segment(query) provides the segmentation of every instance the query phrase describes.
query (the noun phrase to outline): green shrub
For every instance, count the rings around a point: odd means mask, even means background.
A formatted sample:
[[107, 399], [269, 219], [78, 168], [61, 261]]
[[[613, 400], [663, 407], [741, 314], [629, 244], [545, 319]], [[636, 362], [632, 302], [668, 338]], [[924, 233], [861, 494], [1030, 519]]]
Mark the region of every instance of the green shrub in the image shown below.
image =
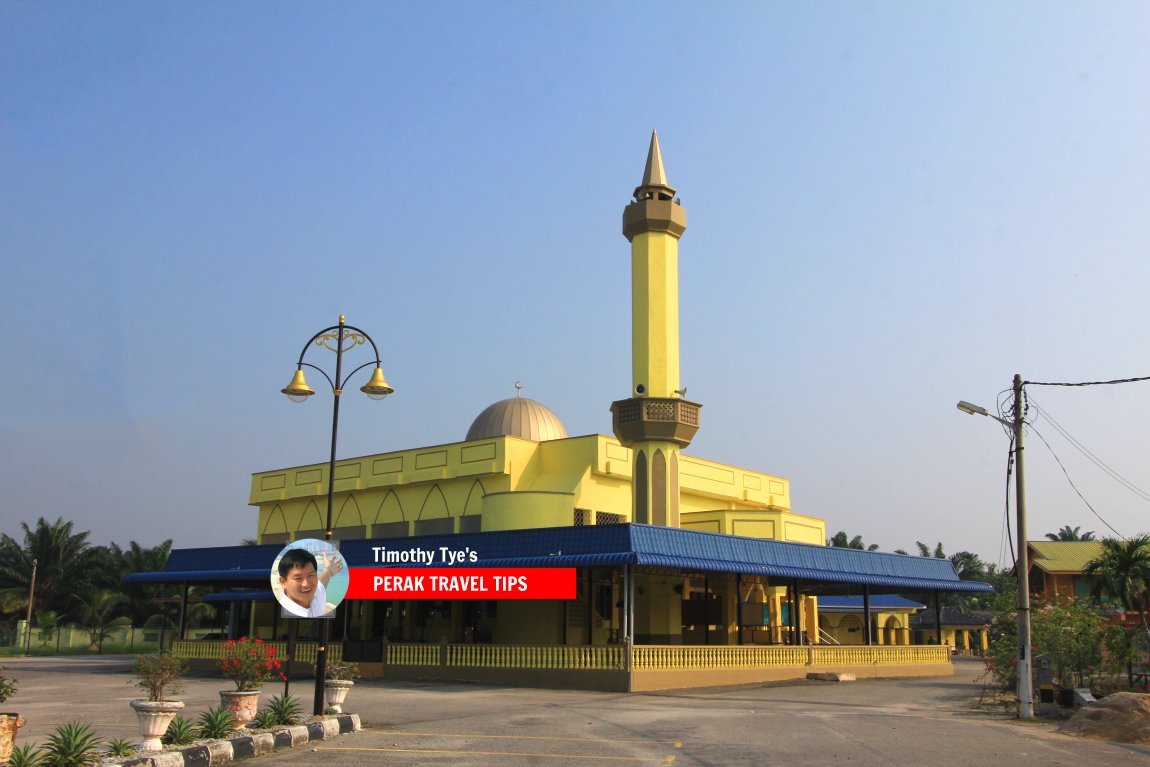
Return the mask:
[[256, 729], [269, 729], [273, 727], [277, 724], [271, 711], [266, 708], [257, 712], [248, 724], [249, 728]]
[[199, 717], [197, 731], [200, 738], [219, 739], [225, 738], [237, 729], [237, 724], [234, 714], [226, 706], [219, 706], [203, 712]]
[[166, 651], [154, 654], [141, 654], [136, 657], [135, 664], [136, 679], [130, 682], [148, 694], [148, 701], [164, 701], [167, 693], [175, 695], [183, 691], [178, 685], [187, 670], [188, 660]]
[[360, 670], [358, 664], [359, 663], [340, 660], [331, 660], [326, 663], [325, 676], [326, 679], [334, 680], [353, 681], [361, 678]]
[[8, 767], [44, 767], [45, 763], [45, 754], [43, 750], [34, 743], [18, 746], [13, 748], [8, 763]]
[[[1061, 685], [1078, 686], [1090, 685], [1119, 671], [1130, 654], [1122, 628], [1108, 624], [1096, 607], [1085, 600], [1077, 600], [1064, 604], [1035, 600], [1031, 612], [1031, 658], [1044, 655], [1050, 659], [1054, 682]], [[991, 624], [987, 666], [995, 681], [1003, 689], [1011, 689], [1017, 685], [1017, 609], [1007, 609], [998, 615]]]
[[295, 697], [281, 694], [271, 698], [264, 710], [270, 717], [271, 726], [283, 725], [288, 726], [295, 725], [301, 721], [303, 712], [301, 705]]
[[77, 722], [70, 722], [58, 726], [46, 739], [46, 752], [44, 763], [48, 767], [83, 767], [96, 764], [99, 760], [99, 740], [91, 729], [90, 725]]
[[131, 755], [135, 749], [133, 742], [127, 739], [121, 738], [110, 740], [106, 742], [107, 754], [116, 757], [126, 757]]
[[[4, 676], [3, 673], [0, 673], [0, 704], [4, 703], [8, 698], [15, 694], [17, 689], [14, 681]], [[0, 672], [6, 671], [6, 667], [0, 666]]]
[[182, 716], [176, 716], [169, 725], [165, 733], [161, 738], [161, 742], [165, 745], [186, 745], [193, 742], [197, 737], [195, 725], [189, 720]]

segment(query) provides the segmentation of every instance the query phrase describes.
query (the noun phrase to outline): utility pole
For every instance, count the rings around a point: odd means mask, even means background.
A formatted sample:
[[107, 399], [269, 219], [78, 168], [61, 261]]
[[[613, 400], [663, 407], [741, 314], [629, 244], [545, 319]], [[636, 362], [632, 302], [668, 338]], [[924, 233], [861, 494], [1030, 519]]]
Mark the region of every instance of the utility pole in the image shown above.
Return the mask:
[[38, 563], [38, 559], [33, 559], [27, 609], [26, 613], [24, 645], [24, 655], [27, 656], [30, 651], [30, 639], [32, 627], [32, 621], [33, 603]]
[[1017, 563], [1018, 594], [1017, 655], [1019, 718], [1025, 720], [1034, 718], [1031, 666], [1031, 629], [1028, 550], [1026, 532], [1024, 456], [1024, 412], [1022, 378], [1017, 373], [1013, 380], [1013, 424], [1015, 444], [1016, 474], [1016, 500], [1018, 548]]

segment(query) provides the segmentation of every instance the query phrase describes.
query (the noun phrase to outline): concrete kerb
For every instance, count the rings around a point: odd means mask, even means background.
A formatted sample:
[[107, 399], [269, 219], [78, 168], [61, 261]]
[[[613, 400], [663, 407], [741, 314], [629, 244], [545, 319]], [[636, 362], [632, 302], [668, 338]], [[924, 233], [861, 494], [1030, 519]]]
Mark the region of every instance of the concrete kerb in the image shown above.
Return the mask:
[[361, 731], [361, 722], [358, 714], [346, 714], [313, 723], [281, 729], [271, 732], [239, 736], [230, 739], [214, 741], [181, 749], [133, 757], [125, 761], [106, 763], [106, 767], [211, 767], [306, 744], [312, 741], [333, 739], [343, 734]]

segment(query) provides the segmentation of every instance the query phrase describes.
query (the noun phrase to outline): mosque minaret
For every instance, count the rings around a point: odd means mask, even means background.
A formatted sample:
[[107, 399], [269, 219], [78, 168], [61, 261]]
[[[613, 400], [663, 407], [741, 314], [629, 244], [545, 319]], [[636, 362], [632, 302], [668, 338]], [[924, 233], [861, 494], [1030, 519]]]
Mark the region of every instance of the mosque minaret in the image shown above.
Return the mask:
[[686, 228], [686, 213], [666, 179], [657, 133], [653, 132], [643, 179], [623, 213], [623, 234], [631, 243], [632, 281], [632, 397], [612, 403], [614, 435], [633, 450], [633, 522], [679, 527], [679, 450], [688, 445], [699, 428], [699, 404], [685, 400], [679, 370], [678, 274], [678, 242]]

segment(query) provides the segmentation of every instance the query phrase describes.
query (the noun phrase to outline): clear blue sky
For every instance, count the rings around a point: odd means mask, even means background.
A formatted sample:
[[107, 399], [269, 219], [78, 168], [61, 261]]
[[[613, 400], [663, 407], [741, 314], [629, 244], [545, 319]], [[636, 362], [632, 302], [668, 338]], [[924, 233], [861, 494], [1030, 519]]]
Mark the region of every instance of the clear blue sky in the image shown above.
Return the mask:
[[[891, 550], [924, 541], [1001, 560], [1006, 438], [994, 422], [957, 412], [959, 398], [991, 406], [1016, 371], [1031, 381], [1079, 381], [1150, 375], [1150, 99], [1150, 6], [1140, 2], [610, 3], [7, 2], [0, 2], [0, 256], [7, 285], [3, 303], [2, 532], [39, 516], [72, 518], [99, 543], [175, 539], [176, 546], [230, 544], [254, 533], [255, 510], [246, 505], [251, 472], [325, 460], [331, 412], [327, 396], [297, 407], [280, 395], [305, 339], [343, 314], [377, 338], [396, 395], [379, 404], [357, 395], [343, 403], [341, 457], [457, 441], [486, 404], [514, 394], [513, 382], [557, 412], [572, 434], [610, 433], [609, 402], [629, 394], [629, 249], [619, 216], [641, 174], [651, 128], [659, 129], [666, 166], [690, 216], [681, 248], [682, 380], [706, 409], [693, 454], [791, 478], [794, 508]], [[1150, 383], [1083, 389], [1031, 389], [1042, 408], [1122, 476], [1150, 490]], [[1029, 437], [1030, 537], [1068, 525], [1109, 532], [1076, 495], [1043, 443]], [[1147, 504], [1086, 461], [1044, 420], [1036, 421], [1082, 493], [1123, 534], [1147, 531]]]

